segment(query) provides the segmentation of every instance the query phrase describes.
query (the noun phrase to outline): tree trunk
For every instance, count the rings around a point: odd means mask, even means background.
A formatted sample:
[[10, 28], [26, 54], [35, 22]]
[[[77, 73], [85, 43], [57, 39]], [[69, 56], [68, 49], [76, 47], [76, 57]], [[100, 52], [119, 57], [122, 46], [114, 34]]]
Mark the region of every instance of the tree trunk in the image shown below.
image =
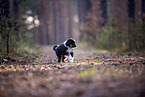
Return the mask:
[[79, 21], [78, 8], [78, 0], [71, 0], [73, 1], [69, 1], [71, 5], [70, 10], [72, 14], [71, 16], [71, 20], [72, 32], [72, 38], [73, 36], [78, 43], [80, 36], [80, 35], [78, 27], [79, 25]]
[[52, 37], [52, 33], [50, 25], [50, 17], [49, 13], [50, 15], [49, 8], [49, 4], [48, 0], [39, 0], [38, 5], [39, 3], [39, 15], [40, 23], [41, 41], [42, 39], [41, 44], [46, 44], [44, 45], [51, 44], [52, 44], [52, 40], [51, 42], [52, 38], [51, 35]]
[[2, 37], [1, 35], [2, 39], [2, 41], [3, 41], [7, 42], [3, 45], [6, 45], [4, 46], [6, 49], [7, 55], [9, 55], [9, 42], [10, 38], [9, 40], [10, 36], [9, 38], [10, 31], [7, 31], [7, 29], [10, 25], [10, 22], [7, 21], [7, 19], [11, 18], [9, 17], [10, 13], [9, 8], [10, 10], [10, 4], [9, 0], [7, 0], [3, 1], [0, 5], [0, 12], [1, 10], [0, 16], [0, 20], [1, 32], [0, 33], [2, 33]]
[[60, 37], [59, 39], [60, 33], [60, 28], [59, 30], [60, 26], [59, 24], [60, 20], [60, 12], [59, 14], [60, 10], [60, 6], [58, 5], [60, 5], [60, 1], [56, 0], [54, 0], [53, 4], [54, 2], [53, 6], [54, 4], [54, 18], [55, 28], [55, 32], [56, 36], [55, 37], [56, 43], [60, 43]]
[[133, 33], [131, 25], [133, 23], [135, 23], [135, 1], [133, 0], [128, 0], [128, 9], [129, 23], [128, 30], [129, 44], [129, 49], [132, 50], [134, 49], [133, 42], [134, 44], [133, 40], [134, 42], [134, 39], [132, 39], [136, 37], [132, 37]]
[[144, 23], [145, 19], [145, 0], [142, 0], [141, 5], [142, 3], [142, 20]]

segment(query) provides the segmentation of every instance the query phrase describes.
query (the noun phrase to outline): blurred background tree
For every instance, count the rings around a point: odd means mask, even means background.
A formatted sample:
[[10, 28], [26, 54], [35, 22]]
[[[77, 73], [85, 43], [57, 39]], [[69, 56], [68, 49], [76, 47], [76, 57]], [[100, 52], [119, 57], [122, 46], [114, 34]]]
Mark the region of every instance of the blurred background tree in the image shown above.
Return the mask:
[[121, 0], [123, 1], [117, 0], [91, 0], [92, 5], [91, 10], [87, 15], [88, 22], [83, 25], [85, 26], [81, 26], [81, 33], [83, 34], [85, 33], [88, 41], [99, 48], [107, 49], [112, 50], [124, 50], [122, 51], [129, 50], [144, 50], [145, 48], [145, 26], [144, 19], [145, 1], [143, 0]]
[[16, 42], [18, 39], [20, 33], [19, 32], [19, 17], [18, 19], [19, 13], [18, 4], [18, 0], [0, 0], [0, 44], [1, 46], [0, 51], [1, 53], [5, 53], [5, 51], [7, 55], [12, 51], [14, 50], [14, 45], [15, 47]]
[[45, 45], [49, 45], [61, 43], [70, 37], [76, 38], [77, 42], [86, 41], [93, 46], [98, 48], [112, 50], [118, 50], [125, 51], [134, 50], [143, 51], [145, 48], [145, 7], [145, 0], [0, 0], [0, 46], [1, 44], [0, 52], [9, 54], [18, 50], [18, 48], [24, 45], [32, 46], [30, 41], [36, 44]]

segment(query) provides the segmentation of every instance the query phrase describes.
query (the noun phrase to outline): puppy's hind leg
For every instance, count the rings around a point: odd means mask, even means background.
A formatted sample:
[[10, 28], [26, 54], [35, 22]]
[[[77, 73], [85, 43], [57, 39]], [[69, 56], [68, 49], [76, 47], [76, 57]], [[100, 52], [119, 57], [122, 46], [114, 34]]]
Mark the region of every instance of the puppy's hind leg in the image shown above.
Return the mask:
[[65, 56], [64, 54], [62, 57], [62, 62], [66, 62], [64, 61], [66, 57]]
[[62, 62], [61, 61], [61, 55], [57, 55], [58, 59], [58, 63]]

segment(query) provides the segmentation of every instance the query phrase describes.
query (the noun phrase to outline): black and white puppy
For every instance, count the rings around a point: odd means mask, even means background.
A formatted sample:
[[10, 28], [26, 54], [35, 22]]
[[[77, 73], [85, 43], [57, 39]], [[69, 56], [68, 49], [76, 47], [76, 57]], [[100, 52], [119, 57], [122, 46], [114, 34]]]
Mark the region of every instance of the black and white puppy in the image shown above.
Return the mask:
[[62, 59], [62, 61], [63, 63], [66, 57], [67, 55], [70, 62], [73, 62], [74, 59], [73, 54], [73, 49], [76, 48], [76, 43], [74, 39], [73, 38], [69, 38], [69, 39], [62, 43], [62, 44], [54, 46], [53, 49], [55, 51], [58, 58], [58, 62], [60, 63]]

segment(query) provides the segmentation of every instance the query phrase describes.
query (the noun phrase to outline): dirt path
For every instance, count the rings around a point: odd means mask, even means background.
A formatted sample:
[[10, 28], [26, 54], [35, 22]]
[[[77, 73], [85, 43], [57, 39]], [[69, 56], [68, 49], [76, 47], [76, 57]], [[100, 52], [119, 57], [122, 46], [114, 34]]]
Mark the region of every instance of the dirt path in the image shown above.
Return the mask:
[[53, 50], [52, 51], [52, 46], [45, 46], [40, 49], [45, 53], [35, 58], [34, 62], [27, 63], [22, 65], [14, 63], [10, 65], [4, 65], [6, 64], [1, 65], [0, 70], [0, 97], [145, 97], [145, 54], [133, 54], [129, 53], [123, 54], [111, 54], [104, 51], [95, 50], [91, 48], [87, 47], [84, 48], [80, 46], [75, 51], [75, 63], [62, 63], [58, 64], [57, 59]]

